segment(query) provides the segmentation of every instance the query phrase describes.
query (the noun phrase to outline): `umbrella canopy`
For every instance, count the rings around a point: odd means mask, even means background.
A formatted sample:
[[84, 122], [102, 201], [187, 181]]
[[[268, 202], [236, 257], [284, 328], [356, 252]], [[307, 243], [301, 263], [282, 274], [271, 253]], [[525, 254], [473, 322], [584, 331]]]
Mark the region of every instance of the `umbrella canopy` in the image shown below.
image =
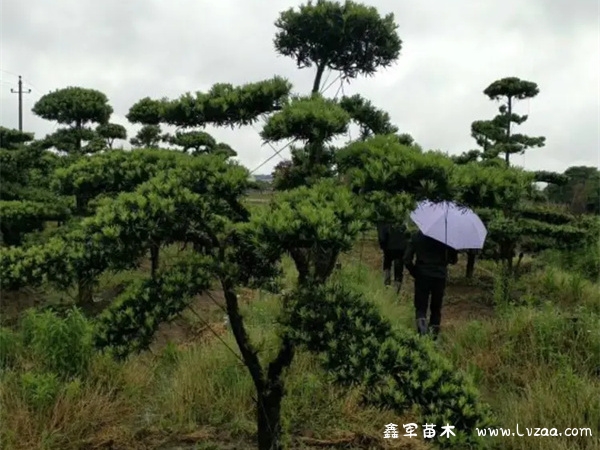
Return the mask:
[[447, 202], [435, 203], [428, 201], [419, 202], [417, 208], [409, 215], [424, 235], [441, 242], [456, 250], [469, 249], [482, 249], [487, 235], [487, 230], [478, 215], [468, 208], [459, 206], [452, 202]]

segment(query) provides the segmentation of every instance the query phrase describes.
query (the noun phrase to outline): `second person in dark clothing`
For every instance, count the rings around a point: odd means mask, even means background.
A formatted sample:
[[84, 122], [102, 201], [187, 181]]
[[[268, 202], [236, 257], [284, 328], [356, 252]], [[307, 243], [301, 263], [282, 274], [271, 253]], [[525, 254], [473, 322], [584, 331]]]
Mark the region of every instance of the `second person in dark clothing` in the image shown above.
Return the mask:
[[[412, 237], [404, 255], [404, 263], [414, 279], [415, 290], [414, 295], [414, 302], [416, 313], [416, 324], [418, 333], [422, 335], [428, 333], [427, 318], [427, 313], [430, 308], [429, 330], [434, 333], [434, 338], [438, 337], [441, 321], [441, 312], [447, 277], [447, 264], [456, 264], [458, 257], [457, 251], [440, 242], [426, 236], [418, 230]], [[414, 260], [416, 255], [416, 263]]]
[[378, 226], [378, 238], [380, 247], [383, 253], [384, 284], [387, 286], [391, 285], [392, 279], [392, 265], [393, 267], [394, 283], [396, 288], [396, 292], [400, 291], [403, 279], [403, 274], [404, 266], [403, 257], [408, 244], [409, 235], [405, 224], [380, 223]]

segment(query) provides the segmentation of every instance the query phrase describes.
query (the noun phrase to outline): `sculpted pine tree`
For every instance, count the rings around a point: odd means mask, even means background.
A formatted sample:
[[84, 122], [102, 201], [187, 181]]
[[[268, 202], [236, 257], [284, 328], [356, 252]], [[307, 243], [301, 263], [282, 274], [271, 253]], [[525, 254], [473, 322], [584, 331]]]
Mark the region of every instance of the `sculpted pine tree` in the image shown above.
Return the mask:
[[97, 151], [98, 147], [93, 145], [88, 148], [83, 146], [83, 141], [93, 141], [97, 136], [93, 129], [88, 126], [92, 124], [107, 124], [114, 109], [109, 105], [106, 95], [99, 91], [80, 87], [67, 87], [42, 96], [36, 103], [32, 109], [33, 113], [44, 119], [55, 121], [68, 127], [59, 129], [54, 133], [46, 137], [47, 147], [54, 147], [69, 154], [77, 156]]
[[[487, 139], [486, 144], [491, 143], [491, 147], [488, 151], [494, 152], [494, 156], [500, 153], [504, 153], [506, 165], [510, 165], [510, 154], [523, 154], [527, 148], [536, 147], [543, 147], [545, 143], [545, 137], [531, 137], [521, 134], [511, 134], [511, 124], [519, 125], [527, 121], [528, 115], [521, 116], [514, 113], [513, 109], [516, 101], [533, 98], [538, 95], [539, 89], [536, 83], [519, 79], [515, 77], [507, 77], [494, 82], [484, 90], [484, 94], [492, 100], [505, 101], [499, 108], [500, 113], [490, 122], [476, 122], [475, 132]], [[497, 130], [503, 130], [503, 134], [499, 136]]]
[[161, 141], [163, 141], [165, 136], [162, 133], [160, 125], [143, 125], [141, 129], [136, 133], [135, 137], [131, 138], [130, 142], [134, 147], [141, 148], [158, 148]]
[[106, 146], [110, 149], [112, 149], [114, 141], [118, 139], [121, 140], [127, 140], [127, 130], [123, 125], [111, 123], [107, 123], [99, 125], [96, 129], [96, 132], [101, 138], [105, 140]]
[[339, 72], [342, 79], [353, 79], [360, 75], [372, 76], [378, 69], [391, 66], [399, 56], [402, 43], [396, 32], [398, 27], [392, 13], [382, 17], [376, 8], [349, 1], [343, 3], [324, 0], [318, 0], [314, 3], [310, 1], [295, 9], [291, 8], [281, 13], [275, 25], [278, 30], [274, 40], [275, 49], [279, 54], [294, 58], [299, 68], [317, 68], [313, 82], [312, 93], [320, 92], [323, 75], [326, 69]]
[[[276, 142], [286, 139], [292, 139], [303, 143], [303, 147], [292, 147], [292, 161], [287, 170], [282, 172], [283, 166], [278, 171], [275, 184], [276, 189], [293, 188], [302, 185], [309, 185], [324, 177], [332, 176], [332, 168], [334, 149], [327, 145], [336, 136], [347, 132], [351, 118], [349, 114], [334, 101], [323, 98], [320, 94], [314, 94], [310, 97], [303, 97], [294, 99], [280, 111], [272, 115], [261, 132], [261, 136], [265, 142]], [[281, 178], [285, 174], [286, 178]]]

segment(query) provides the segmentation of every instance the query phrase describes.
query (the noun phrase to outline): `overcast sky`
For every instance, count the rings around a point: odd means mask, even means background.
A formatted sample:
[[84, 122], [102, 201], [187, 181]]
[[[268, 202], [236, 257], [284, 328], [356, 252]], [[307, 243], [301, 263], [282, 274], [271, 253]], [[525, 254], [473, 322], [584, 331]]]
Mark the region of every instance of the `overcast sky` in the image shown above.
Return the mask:
[[[454, 155], [476, 147], [470, 135], [470, 122], [495, 116], [498, 106], [481, 93], [494, 80], [511, 75], [539, 83], [540, 93], [537, 98], [519, 103], [517, 113], [530, 113], [530, 119], [518, 132], [547, 136], [546, 148], [530, 150], [526, 155], [513, 157], [514, 163], [530, 169], [562, 171], [572, 165], [600, 165], [600, 23], [599, 0], [462, 0], [444, 1], [372, 0], [367, 3], [377, 7], [382, 14], [394, 12], [404, 46], [397, 64], [371, 78], [359, 78], [344, 88], [346, 94], [359, 93], [390, 113], [394, 123], [427, 149], [440, 149]], [[71, 85], [98, 89], [107, 95], [115, 111], [111, 121], [126, 125], [131, 137], [139, 127], [129, 125], [124, 117], [131, 105], [144, 96], [175, 98], [186, 92], [203, 91], [219, 81], [240, 84], [279, 75], [289, 78], [296, 92], [309, 93], [314, 75], [313, 69], [298, 70], [293, 60], [276, 55], [273, 45], [274, 24], [279, 12], [302, 2], [287, 0], [102, 0], [1, 0], [0, 125], [18, 128], [17, 95], [9, 92], [17, 87], [17, 73], [22, 75], [31, 93], [24, 96], [24, 128], [40, 138], [56, 129], [56, 124], [35, 117], [30, 110], [42, 94]], [[236, 149], [243, 164], [253, 170], [275, 152], [271, 147], [260, 142], [258, 125], [235, 130], [207, 130]], [[255, 173], [269, 173], [282, 158], [276, 156]], [[336, 83], [326, 94], [333, 97], [340, 86]]]

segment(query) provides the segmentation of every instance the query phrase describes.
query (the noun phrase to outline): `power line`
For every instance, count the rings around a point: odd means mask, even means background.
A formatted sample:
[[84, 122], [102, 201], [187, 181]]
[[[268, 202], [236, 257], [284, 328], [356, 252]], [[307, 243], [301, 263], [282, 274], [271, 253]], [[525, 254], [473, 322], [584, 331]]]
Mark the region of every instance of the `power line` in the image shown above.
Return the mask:
[[[250, 175], [254, 173], [268, 162], [272, 160], [276, 156], [280, 156], [283, 160], [283, 157], [279, 154], [297, 140], [295, 139], [286, 144], [285, 146], [278, 150], [271, 156], [264, 161], [258, 166], [250, 172]], [[340, 88], [339, 88], [334, 97], [335, 100], [338, 97], [340, 90], [343, 90], [343, 83], [342, 74], [340, 73], [330, 84], [320, 91], [321, 94], [323, 94], [334, 84], [339, 80], [341, 80]], [[332, 71], [330, 70], [327, 76], [323, 85], [325, 85]], [[269, 144], [275, 151], [275, 147], [270, 143]]]
[[297, 140], [295, 139], [289, 142], [283, 147], [270, 157], [264, 161], [258, 166], [250, 172], [250, 175], [254, 173], [272, 159], [276, 156], [277, 156], [284, 150]]
[[19, 74], [18, 79], [18, 90], [11, 89], [11, 93], [18, 93], [18, 101], [19, 127], [19, 131], [23, 132], [23, 112], [22, 99], [22, 95], [25, 94], [31, 93], [31, 89], [27, 89], [27, 91], [23, 91], [22, 78]]

